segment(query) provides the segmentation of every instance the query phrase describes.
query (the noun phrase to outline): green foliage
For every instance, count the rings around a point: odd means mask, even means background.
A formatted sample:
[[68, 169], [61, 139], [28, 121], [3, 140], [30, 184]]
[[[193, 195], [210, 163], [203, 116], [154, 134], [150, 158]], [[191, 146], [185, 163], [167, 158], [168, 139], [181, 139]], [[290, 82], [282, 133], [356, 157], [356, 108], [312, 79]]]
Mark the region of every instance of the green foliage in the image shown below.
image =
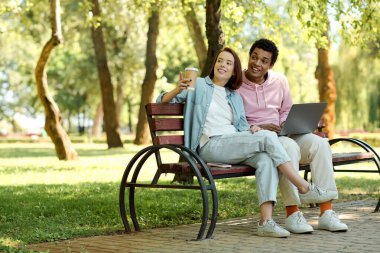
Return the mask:
[[367, 48], [370, 44], [379, 50], [380, 48], [380, 11], [379, 13], [380, 6], [380, 2], [376, 0], [372, 0], [356, 1], [352, 0], [347, 2], [337, 1], [336, 5], [337, 13], [337, 20], [339, 20], [342, 28], [340, 31], [342, 38], [350, 45], [361, 45]]
[[380, 73], [376, 70], [380, 68], [380, 58], [369, 60], [371, 57], [368, 52], [341, 44], [338, 55], [339, 61], [333, 66], [335, 77], [338, 97], [336, 105], [337, 119], [337, 127], [344, 130], [353, 129], [363, 129], [372, 131], [380, 127], [380, 100], [378, 93], [380, 86]]
[[317, 60], [315, 56], [315, 51], [312, 44], [299, 44], [291, 40], [278, 42], [280, 54], [278, 61], [275, 66], [274, 69], [284, 74], [288, 79], [293, 102], [297, 103], [318, 102], [319, 98], [317, 82], [314, 76], [315, 67], [317, 64]]
[[379, 14], [380, 3], [375, 0], [365, 0], [361, 1], [351, 0], [344, 1], [336, 0], [331, 1], [325, 0], [312, 1], [290, 0], [288, 8], [289, 13], [300, 21], [304, 29], [305, 34], [307, 38], [315, 40], [319, 47], [327, 47], [328, 43], [327, 39], [324, 35], [328, 30], [330, 25], [339, 26], [339, 32], [343, 40], [350, 45], [359, 45], [367, 48], [369, 44], [373, 44], [376, 48], [380, 48], [379, 40], [380, 34], [380, 12]]
[[[101, 1], [102, 17], [93, 18], [90, 12], [91, 0], [82, 1], [61, 1], [61, 13], [64, 42], [54, 49], [47, 66], [49, 90], [53, 95], [66, 121], [75, 119], [84, 114], [89, 118], [94, 118], [96, 106], [101, 100], [90, 30], [92, 24], [102, 21], [113, 86], [122, 85], [124, 98], [131, 105], [131, 115], [126, 105], [122, 109], [121, 124], [122, 129], [129, 123], [129, 117], [136, 124], [141, 88], [145, 72], [144, 65], [146, 46], [147, 22], [152, 5], [160, 9], [161, 15], [157, 51], [158, 61], [156, 93], [172, 88], [178, 77], [178, 73], [188, 66], [198, 66], [196, 55], [183, 15], [182, 1], [163, 1], [117, 0]], [[342, 40], [358, 48], [363, 46], [369, 62], [379, 56], [380, 28], [379, 2], [374, 0], [356, 1], [320, 0], [316, 1], [284, 0], [275, 1], [257, 0], [252, 1], [244, 0], [235, 1], [224, 0], [221, 6], [221, 23], [227, 45], [237, 50], [245, 68], [247, 60], [247, 53], [253, 41], [261, 37], [266, 37], [275, 41], [280, 47], [280, 55], [274, 69], [287, 74], [294, 102], [310, 102], [318, 100], [318, 95], [314, 72], [316, 61], [315, 42], [328, 44], [323, 34], [330, 23], [330, 37], [335, 44], [340, 44]], [[1, 1], [0, 6], [0, 49], [2, 53], [0, 60], [0, 119], [11, 121], [14, 114], [18, 112], [27, 115], [34, 115], [43, 112], [35, 87], [34, 68], [43, 46], [50, 37], [49, 6], [46, 1], [29, 0], [20, 1]], [[351, 82], [352, 90], [356, 90], [358, 102], [354, 102], [363, 110], [357, 110], [343, 102], [349, 95], [342, 84], [338, 84], [338, 128], [349, 128], [349, 124], [344, 122], [355, 122], [355, 127], [364, 127], [369, 130], [378, 127], [374, 122], [378, 121], [378, 97], [376, 93], [378, 70], [377, 63], [372, 64], [374, 71], [365, 70], [362, 62], [355, 68], [348, 68], [344, 66], [347, 60], [339, 60], [335, 65], [337, 79], [342, 79], [357, 71], [365, 72], [372, 88], [359, 90], [362, 85], [357, 81]], [[205, 0], [183, 0], [184, 4], [193, 2], [200, 25], [205, 23]], [[355, 120], [359, 115], [358, 111], [371, 116]]]
[[1, 26], [0, 33], [0, 48], [2, 52], [2, 56], [0, 60], [0, 67], [2, 70], [0, 73], [0, 119], [4, 117], [8, 119], [18, 112], [29, 115], [34, 113], [40, 108], [37, 102], [37, 94], [34, 85], [34, 67], [38, 54], [38, 47], [34, 44], [29, 44], [29, 42], [34, 40], [33, 34], [31, 34], [29, 28], [27, 31], [25, 27], [38, 30], [42, 27], [37, 25], [34, 26], [27, 22], [25, 16], [31, 13], [31, 3], [18, 5], [7, 12], [0, 16], [0, 22]]
[[246, 50], [250, 47], [254, 40], [264, 37], [278, 41], [280, 36], [277, 35], [284, 33], [287, 28], [292, 27], [283, 20], [288, 18], [287, 14], [281, 10], [281, 6], [285, 3], [282, 1], [276, 1], [270, 2], [259, 0], [251, 1], [242, 0], [238, 1], [222, 1], [222, 13], [223, 17], [222, 22], [222, 27], [226, 37], [226, 44], [229, 45], [238, 50]]
[[32, 4], [28, 1], [19, 0], [16, 0], [12, 1], [2, 1], [0, 4], [0, 14], [2, 14], [6, 15], [12, 13], [18, 14], [19, 13], [23, 10], [21, 9], [28, 9], [32, 7]]
[[290, 3], [288, 9], [289, 13], [297, 18], [301, 23], [303, 28], [303, 36], [308, 39], [312, 39], [316, 41], [317, 46], [324, 48], [328, 46], [328, 40], [326, 36], [325, 36], [328, 31], [329, 27], [328, 0], [310, 1], [306, 1], [296, 0], [288, 2]]
[[[158, 53], [159, 62], [158, 75], [161, 79], [156, 87], [160, 88], [161, 84], [169, 83], [176, 83], [179, 77], [179, 73], [184, 71], [185, 67], [193, 66], [199, 68], [192, 41], [189, 34], [183, 15], [179, 15], [178, 10], [168, 10], [164, 13], [167, 18], [161, 20], [160, 37], [159, 35], [160, 47]], [[176, 39], [176, 35], [178, 35], [178, 39]]]

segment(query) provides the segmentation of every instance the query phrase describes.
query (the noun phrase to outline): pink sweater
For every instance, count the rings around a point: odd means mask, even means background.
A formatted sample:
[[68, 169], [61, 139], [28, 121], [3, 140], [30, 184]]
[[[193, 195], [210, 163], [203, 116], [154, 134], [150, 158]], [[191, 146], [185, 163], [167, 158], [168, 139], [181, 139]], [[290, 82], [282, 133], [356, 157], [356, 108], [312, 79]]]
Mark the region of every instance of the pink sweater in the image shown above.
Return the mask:
[[262, 85], [258, 85], [248, 80], [245, 75], [245, 71], [243, 71], [243, 83], [237, 92], [242, 96], [247, 119], [250, 125], [257, 125], [273, 123], [274, 124], [279, 125], [286, 120], [292, 104], [288, 82], [285, 76], [270, 70], [268, 73], [268, 78]]

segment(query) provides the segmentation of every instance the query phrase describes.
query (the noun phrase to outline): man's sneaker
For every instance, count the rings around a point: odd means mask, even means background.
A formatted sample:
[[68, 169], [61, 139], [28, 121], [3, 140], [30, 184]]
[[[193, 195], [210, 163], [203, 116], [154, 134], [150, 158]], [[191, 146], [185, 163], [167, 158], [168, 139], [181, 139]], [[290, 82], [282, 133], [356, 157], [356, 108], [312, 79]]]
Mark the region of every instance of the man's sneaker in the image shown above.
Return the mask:
[[314, 231], [312, 226], [308, 224], [302, 213], [303, 212], [297, 211], [292, 214], [285, 219], [285, 228], [289, 231], [293, 233], [310, 233]]
[[319, 217], [318, 228], [319, 229], [332, 231], [330, 232], [344, 232], [348, 230], [348, 229], [347, 225], [341, 222], [336, 213], [332, 210], [328, 210], [324, 212], [322, 216]]
[[288, 231], [282, 228], [278, 225], [276, 223], [273, 219], [268, 219], [270, 220], [265, 220], [262, 225], [258, 224], [258, 228], [257, 232], [258, 236], [269, 237], [275, 237], [279, 238], [283, 237], [287, 237], [291, 234]]
[[331, 191], [322, 189], [314, 184], [310, 184], [309, 187], [309, 191], [303, 194], [299, 193], [299, 198], [300, 196], [301, 203], [305, 204], [316, 203], [322, 203], [337, 198], [337, 192], [335, 191]]

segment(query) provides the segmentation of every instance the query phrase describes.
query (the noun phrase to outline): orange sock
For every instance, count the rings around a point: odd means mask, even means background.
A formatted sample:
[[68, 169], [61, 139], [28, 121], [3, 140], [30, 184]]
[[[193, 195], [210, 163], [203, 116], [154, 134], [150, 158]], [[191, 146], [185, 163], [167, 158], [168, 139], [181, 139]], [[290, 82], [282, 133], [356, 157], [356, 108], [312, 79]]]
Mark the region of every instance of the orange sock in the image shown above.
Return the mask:
[[286, 206], [286, 213], [287, 217], [288, 217], [294, 213], [298, 211], [299, 211], [299, 209], [298, 205], [292, 205], [290, 206]]
[[328, 202], [321, 203], [319, 204], [320, 210], [320, 216], [322, 216], [326, 210], [332, 210], [332, 201], [326, 201]]

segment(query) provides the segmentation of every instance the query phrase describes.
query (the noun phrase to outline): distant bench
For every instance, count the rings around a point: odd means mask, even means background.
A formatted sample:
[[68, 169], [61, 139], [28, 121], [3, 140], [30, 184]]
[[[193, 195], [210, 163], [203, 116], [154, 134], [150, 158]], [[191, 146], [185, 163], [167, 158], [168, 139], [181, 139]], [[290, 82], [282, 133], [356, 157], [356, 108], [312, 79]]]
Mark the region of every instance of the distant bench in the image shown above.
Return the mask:
[[[146, 105], [146, 109], [153, 145], [145, 148], [138, 152], [131, 160], [127, 166], [121, 181], [119, 196], [119, 204], [121, 217], [126, 231], [131, 233], [131, 228], [129, 224], [126, 211], [128, 206], [130, 218], [136, 231], [140, 230], [136, 216], [135, 197], [135, 192], [136, 188], [161, 188], [195, 190], [200, 190], [202, 198], [203, 209], [201, 226], [197, 236], [197, 240], [202, 239], [206, 230], [209, 218], [209, 214], [211, 214], [209, 225], [206, 238], [210, 238], [215, 228], [218, 212], [218, 205], [217, 190], [213, 181], [217, 179], [250, 176], [255, 175], [255, 168], [245, 165], [234, 165], [230, 168], [210, 167], [194, 152], [184, 146], [183, 125], [183, 115], [184, 105], [163, 103], [161, 104], [151, 103]], [[341, 172], [380, 173], [380, 160], [379, 156], [371, 146], [363, 141], [351, 138], [340, 138], [329, 140], [330, 146], [340, 142], [349, 142], [361, 148], [363, 152], [339, 153], [334, 153], [333, 158], [334, 172]], [[159, 183], [160, 175], [166, 173], [179, 174], [190, 176], [195, 176], [197, 180], [197, 184], [188, 185], [176, 184]], [[157, 165], [155, 175], [150, 183], [138, 183], [138, 177], [141, 169], [148, 158], [154, 155]], [[335, 166], [357, 163], [359, 162], [374, 162], [377, 168], [372, 170], [348, 169], [336, 169]], [[168, 163], [163, 163], [161, 157], [161, 150], [169, 150], [178, 154], [184, 162]], [[310, 170], [309, 164], [300, 164], [300, 170], [304, 171], [304, 177], [307, 181]], [[209, 198], [209, 191], [211, 194], [212, 209], [210, 213]], [[374, 211], [378, 213], [380, 206], [380, 198]], [[128, 194], [128, 201], [126, 201], [126, 194]]]

